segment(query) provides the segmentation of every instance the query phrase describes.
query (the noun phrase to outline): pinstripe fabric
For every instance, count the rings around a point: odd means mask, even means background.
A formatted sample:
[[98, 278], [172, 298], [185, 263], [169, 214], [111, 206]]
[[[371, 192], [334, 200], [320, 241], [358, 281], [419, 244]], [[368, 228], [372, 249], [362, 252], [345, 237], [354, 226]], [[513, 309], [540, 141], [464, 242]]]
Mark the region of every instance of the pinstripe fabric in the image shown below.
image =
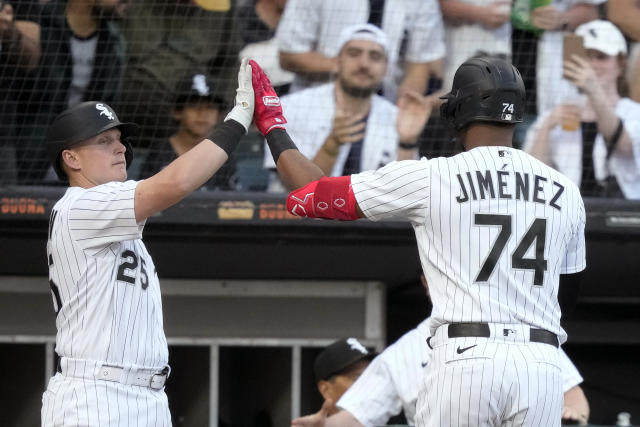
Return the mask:
[[377, 356], [358, 379], [343, 395], [337, 403], [338, 407], [347, 410], [362, 424], [367, 427], [385, 425], [390, 418], [403, 410], [409, 424], [413, 424], [414, 420], [418, 387], [423, 376], [423, 372], [430, 356], [430, 350], [425, 342], [428, 335], [427, 318], [414, 329], [408, 332]]
[[[415, 328], [405, 334], [376, 357], [352, 386], [345, 392], [337, 403], [338, 407], [349, 412], [365, 427], [385, 425], [392, 416], [397, 415], [402, 409], [409, 425], [414, 425], [418, 393], [422, 387], [427, 365], [433, 353], [425, 341], [429, 334], [428, 325], [429, 319], [425, 319]], [[582, 377], [564, 351], [560, 349], [558, 360], [561, 376], [562, 393], [566, 392], [583, 381]], [[458, 401], [463, 397], [463, 390], [458, 390]], [[437, 394], [426, 387], [425, 392], [431, 394]], [[474, 385], [474, 379], [470, 378], [470, 387]], [[457, 419], [458, 424], [464, 420]], [[502, 389], [500, 392], [510, 392]], [[503, 398], [502, 402], [508, 401]]]
[[144, 387], [128, 386], [113, 382], [94, 380], [80, 379], [56, 374], [49, 382], [47, 389], [43, 396], [43, 404], [41, 414], [43, 427], [77, 427], [81, 426], [124, 427], [128, 426], [149, 427], [171, 427], [171, 421], [166, 394], [161, 390], [154, 390]]
[[[498, 342], [485, 338], [453, 338], [435, 346], [430, 363], [426, 369], [423, 387], [418, 396], [416, 420], [416, 426], [431, 427], [463, 426], [486, 427], [500, 426], [547, 427], [560, 426], [563, 401], [562, 376], [559, 364], [559, 352], [554, 346], [538, 343], [514, 343]], [[476, 345], [460, 355], [456, 349]]]
[[[557, 334], [562, 344], [567, 338], [560, 324], [560, 309], [557, 299], [559, 275], [581, 271], [586, 267], [584, 238], [585, 210], [578, 189], [569, 179], [518, 149], [496, 147], [479, 147], [453, 157], [428, 160], [395, 162], [375, 171], [365, 172], [351, 176], [352, 187], [359, 206], [368, 219], [402, 218], [410, 220], [415, 231], [423, 270], [429, 284], [433, 310], [429, 325], [432, 335], [441, 325], [466, 322], [483, 322], [545, 329]], [[530, 420], [549, 418], [549, 425], [559, 424], [562, 396], [556, 349], [546, 344], [556, 355], [550, 364], [547, 355], [543, 364], [533, 357], [528, 346], [539, 347], [537, 343], [495, 343], [487, 342], [469, 352], [480, 356], [453, 363], [448, 345], [433, 353], [438, 362], [427, 368], [424, 387], [430, 392], [418, 404], [417, 425], [495, 425], [512, 420], [515, 425], [537, 425]], [[539, 391], [526, 388], [540, 383], [530, 375], [542, 376], [546, 381]], [[534, 413], [528, 415], [517, 411], [525, 407]]]
[[[567, 336], [560, 326], [560, 309], [557, 299], [559, 274], [573, 273], [586, 268], [584, 235], [585, 213], [582, 199], [576, 186], [565, 177], [522, 151], [504, 147], [480, 147], [453, 157], [428, 160], [394, 162], [378, 170], [351, 175], [352, 187], [358, 203], [366, 217], [374, 221], [389, 218], [405, 218], [412, 222], [416, 235], [421, 262], [428, 283], [434, 307], [430, 325], [432, 333], [440, 324], [466, 322], [522, 323], [557, 333], [563, 343]], [[512, 256], [537, 218], [545, 223], [544, 238], [531, 241], [524, 254], [523, 259], [534, 259], [537, 240], [544, 240], [543, 256], [547, 263], [540, 286], [534, 284], [534, 269], [514, 268]], [[477, 225], [477, 214], [505, 216], [512, 230], [488, 279], [483, 281], [477, 279], [501, 231], [498, 225]], [[478, 175], [486, 177], [491, 184], [484, 188], [478, 184]], [[527, 183], [527, 189], [517, 185], [517, 176]], [[500, 178], [497, 172], [509, 172]], [[511, 197], [498, 197], [501, 193]]]
[[[57, 312], [56, 323], [57, 331], [55, 351], [60, 356], [79, 360], [100, 361], [110, 365], [147, 368], [161, 370], [168, 363], [168, 350], [163, 328], [162, 307], [159, 283], [154, 264], [141, 239], [144, 223], [135, 223], [134, 196], [137, 181], [114, 182], [86, 189], [71, 187], [52, 209], [47, 250], [54, 308]], [[150, 389], [98, 381], [73, 379], [57, 374], [51, 381], [43, 397], [43, 426], [55, 421], [54, 425], [127, 425], [123, 422], [129, 417], [133, 420], [148, 416], [145, 408], [162, 403], [163, 391], [159, 392]], [[78, 421], [67, 421], [72, 418], [72, 413]], [[109, 404], [102, 403], [108, 398]]]

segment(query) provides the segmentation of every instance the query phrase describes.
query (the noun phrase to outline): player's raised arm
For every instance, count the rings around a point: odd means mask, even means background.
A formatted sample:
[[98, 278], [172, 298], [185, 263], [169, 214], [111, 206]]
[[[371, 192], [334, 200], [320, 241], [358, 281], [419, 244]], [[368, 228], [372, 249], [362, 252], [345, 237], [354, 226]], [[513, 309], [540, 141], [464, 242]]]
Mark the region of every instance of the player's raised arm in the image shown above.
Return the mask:
[[289, 189], [301, 187], [312, 181], [319, 179], [324, 175], [320, 168], [298, 151], [297, 147], [288, 134], [285, 127], [286, 121], [279, 99], [268, 78], [259, 65], [253, 59], [250, 63], [252, 70], [252, 83], [255, 96], [255, 123], [259, 131], [265, 136], [281, 179], [285, 186]]
[[241, 137], [246, 133], [252, 121], [254, 109], [254, 96], [251, 81], [251, 67], [247, 60], [243, 60], [238, 75], [238, 88], [234, 107], [225, 119], [224, 123], [215, 130], [210, 140], [206, 139], [179, 157], [155, 175], [143, 181], [137, 186], [135, 196], [135, 215], [137, 221], [142, 221], [150, 216], [171, 206], [208, 181], [228, 159], [230, 154], [237, 146]]

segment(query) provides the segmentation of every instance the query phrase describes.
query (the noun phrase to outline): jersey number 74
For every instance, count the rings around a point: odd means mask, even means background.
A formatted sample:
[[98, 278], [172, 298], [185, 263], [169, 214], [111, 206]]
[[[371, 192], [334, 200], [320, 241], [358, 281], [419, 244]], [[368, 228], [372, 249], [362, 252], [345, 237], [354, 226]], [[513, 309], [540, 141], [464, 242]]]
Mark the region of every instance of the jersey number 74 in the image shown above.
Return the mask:
[[[516, 269], [535, 270], [533, 286], [543, 286], [544, 280], [544, 274], [547, 269], [547, 261], [544, 257], [544, 250], [546, 238], [546, 228], [547, 220], [543, 218], [536, 218], [522, 238], [511, 256], [511, 266]], [[474, 224], [481, 226], [496, 226], [500, 227], [500, 231], [475, 281], [478, 282], [486, 282], [491, 275], [508, 241], [512, 234], [512, 219], [511, 215], [492, 214], [484, 214], [476, 213], [474, 216]], [[535, 242], [535, 258], [523, 258], [529, 248]]]

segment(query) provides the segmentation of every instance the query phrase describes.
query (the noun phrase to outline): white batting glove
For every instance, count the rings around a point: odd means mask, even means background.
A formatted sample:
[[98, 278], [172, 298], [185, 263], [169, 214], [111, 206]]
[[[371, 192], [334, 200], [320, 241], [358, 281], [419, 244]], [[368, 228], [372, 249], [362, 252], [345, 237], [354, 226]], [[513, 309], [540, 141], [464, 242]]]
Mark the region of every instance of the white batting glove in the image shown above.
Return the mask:
[[252, 69], [248, 59], [243, 57], [238, 74], [238, 87], [236, 91], [235, 104], [232, 110], [225, 116], [225, 121], [232, 119], [243, 125], [245, 129], [245, 133], [247, 133], [253, 119], [254, 109], [255, 105], [254, 94], [252, 83]]

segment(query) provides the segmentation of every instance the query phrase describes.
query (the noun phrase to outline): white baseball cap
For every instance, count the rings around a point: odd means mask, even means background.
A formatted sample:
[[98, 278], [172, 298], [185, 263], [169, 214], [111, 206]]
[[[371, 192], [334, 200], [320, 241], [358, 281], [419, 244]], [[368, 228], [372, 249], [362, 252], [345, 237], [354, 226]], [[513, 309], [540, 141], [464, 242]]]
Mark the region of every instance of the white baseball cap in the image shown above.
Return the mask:
[[602, 20], [594, 20], [583, 24], [576, 28], [575, 33], [583, 37], [584, 45], [585, 49], [593, 49], [614, 57], [619, 54], [627, 54], [627, 45], [624, 37], [620, 31], [615, 25], [608, 21]]
[[344, 28], [340, 33], [338, 47], [338, 52], [341, 51], [345, 44], [353, 40], [367, 40], [372, 41], [382, 46], [386, 54], [388, 54], [387, 47], [388, 44], [387, 37], [383, 30], [372, 24], [359, 24]]

